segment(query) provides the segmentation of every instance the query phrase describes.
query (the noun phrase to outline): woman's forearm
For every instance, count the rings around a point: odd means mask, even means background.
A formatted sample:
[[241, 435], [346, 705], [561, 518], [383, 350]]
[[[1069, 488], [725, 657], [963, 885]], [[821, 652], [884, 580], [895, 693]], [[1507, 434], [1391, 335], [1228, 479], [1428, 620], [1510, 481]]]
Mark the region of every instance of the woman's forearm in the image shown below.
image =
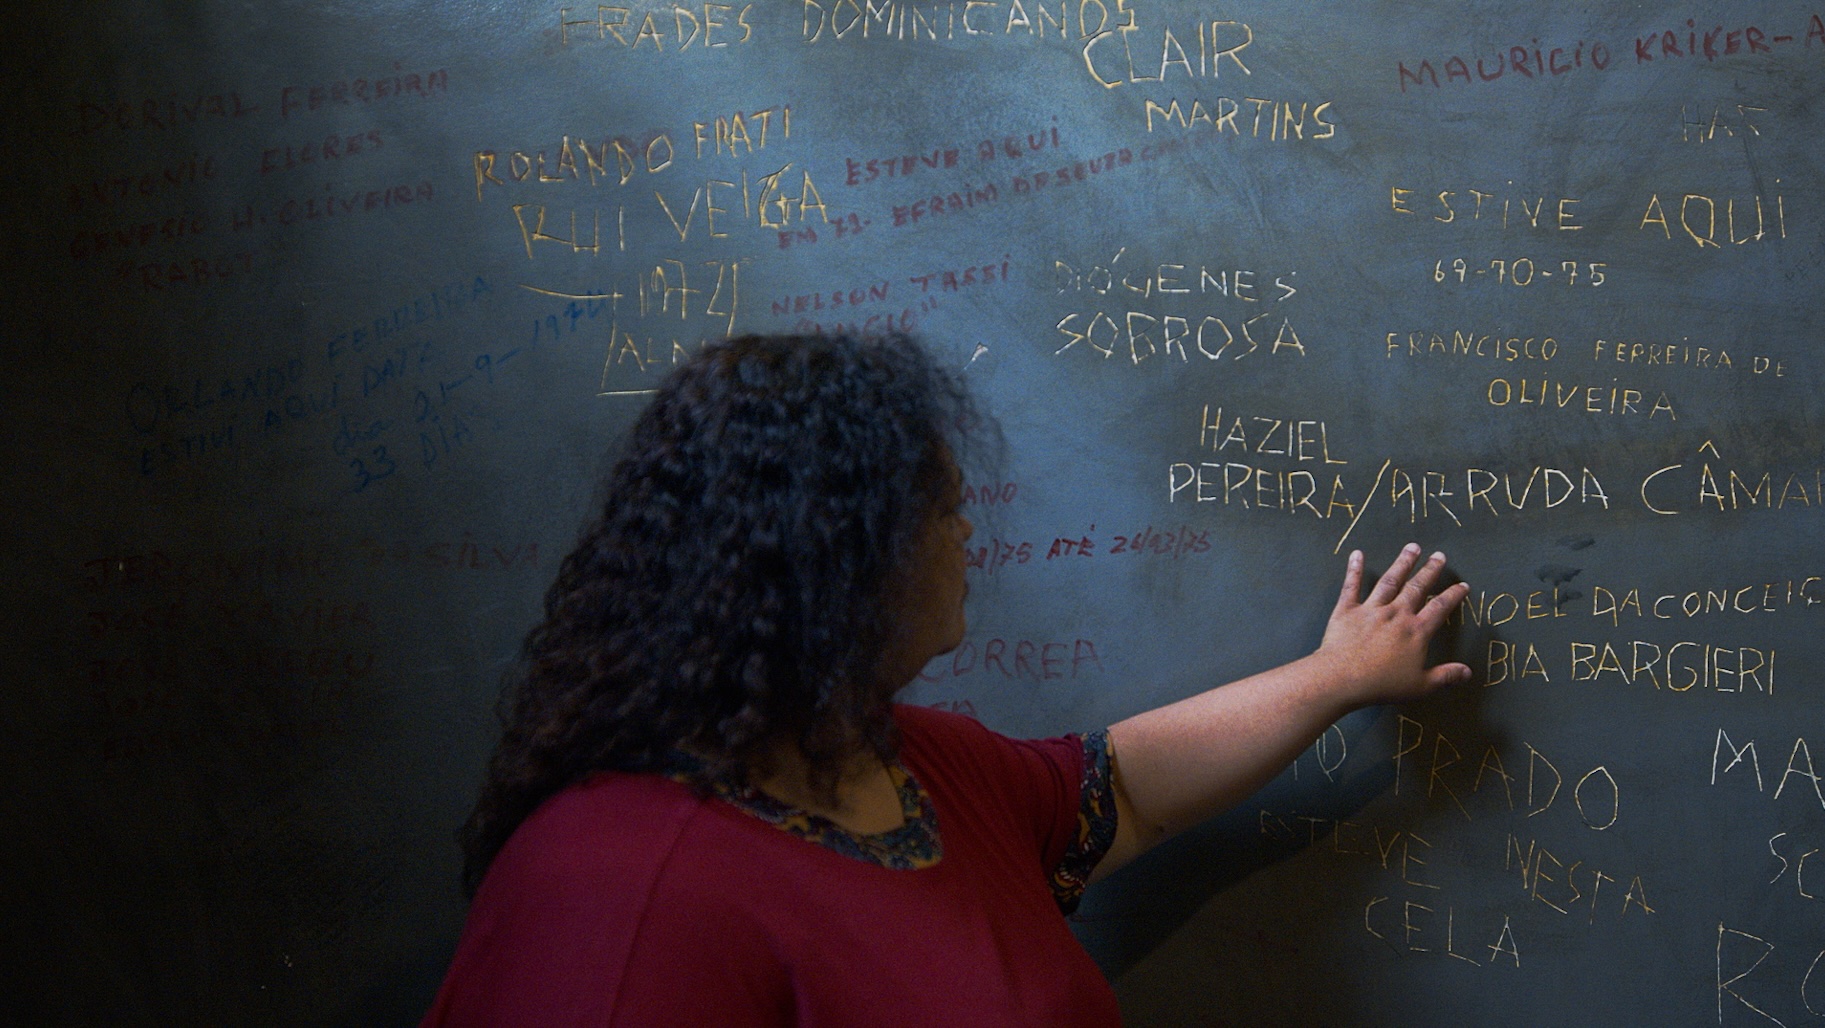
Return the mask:
[[1093, 876], [1099, 878], [1168, 837], [1243, 801], [1285, 768], [1330, 725], [1350, 711], [1369, 704], [1410, 700], [1469, 677], [1469, 667], [1458, 662], [1426, 667], [1424, 654], [1431, 637], [1468, 590], [1462, 583], [1433, 594], [1445, 562], [1442, 553], [1420, 563], [1418, 546], [1409, 545], [1366, 597], [1361, 596], [1362, 554], [1352, 553], [1342, 589], [1319, 648], [1308, 656], [1122, 721], [1110, 727], [1118, 817], [1117, 840]]

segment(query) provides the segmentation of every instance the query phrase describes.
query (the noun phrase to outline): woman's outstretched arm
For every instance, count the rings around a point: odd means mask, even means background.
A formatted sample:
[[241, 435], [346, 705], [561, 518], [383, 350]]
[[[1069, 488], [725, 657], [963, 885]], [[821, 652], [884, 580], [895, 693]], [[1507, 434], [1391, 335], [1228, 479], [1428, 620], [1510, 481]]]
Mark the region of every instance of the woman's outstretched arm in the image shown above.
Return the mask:
[[1350, 554], [1341, 592], [1317, 651], [1298, 660], [1121, 721], [1109, 728], [1115, 759], [1114, 785], [1119, 818], [1116, 839], [1091, 879], [1103, 877], [1161, 841], [1243, 801], [1284, 769], [1331, 724], [1357, 707], [1415, 699], [1471, 676], [1469, 666], [1455, 662], [1426, 667], [1428, 641], [1469, 591], [1462, 582], [1434, 594], [1446, 559], [1440, 552], [1421, 563], [1419, 545], [1409, 544], [1366, 596], [1362, 595], [1364, 557], [1360, 551]]

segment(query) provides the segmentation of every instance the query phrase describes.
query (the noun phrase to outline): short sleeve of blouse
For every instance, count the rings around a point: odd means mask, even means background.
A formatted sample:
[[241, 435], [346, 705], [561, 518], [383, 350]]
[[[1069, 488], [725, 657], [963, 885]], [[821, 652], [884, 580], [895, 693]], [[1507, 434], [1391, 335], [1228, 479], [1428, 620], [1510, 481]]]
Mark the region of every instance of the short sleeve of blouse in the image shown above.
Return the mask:
[[1091, 873], [1113, 844], [1117, 825], [1117, 810], [1114, 798], [1112, 770], [1112, 752], [1107, 730], [1100, 730], [1082, 736], [1080, 740], [1084, 754], [1076, 837], [1051, 875], [1050, 884], [1056, 902], [1063, 913], [1070, 914], [1077, 908]]
[[1006, 737], [963, 715], [910, 706], [895, 708], [902, 730], [902, 756], [926, 785], [951, 786], [976, 797], [970, 803], [992, 807], [1005, 824], [1032, 831], [1044, 877], [1060, 910], [1068, 914], [1075, 909], [1090, 874], [1114, 842], [1116, 818], [1111, 771], [1113, 759], [1106, 731], [1041, 739], [1022, 739]]

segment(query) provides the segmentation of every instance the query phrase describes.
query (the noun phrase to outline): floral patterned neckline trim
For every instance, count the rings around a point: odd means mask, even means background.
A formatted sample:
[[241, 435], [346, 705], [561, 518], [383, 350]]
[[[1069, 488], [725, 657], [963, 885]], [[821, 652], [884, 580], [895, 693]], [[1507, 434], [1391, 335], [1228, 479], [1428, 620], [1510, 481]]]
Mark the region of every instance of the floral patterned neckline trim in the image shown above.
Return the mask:
[[[709, 793], [739, 810], [785, 832], [853, 859], [894, 870], [918, 870], [936, 865], [943, 856], [936, 816], [928, 794], [908, 770], [896, 761], [886, 767], [900, 801], [903, 824], [877, 835], [852, 832], [823, 816], [800, 809], [754, 787], [738, 787], [726, 781], [711, 781]], [[700, 770], [701, 762], [686, 754], [674, 754], [665, 772], [672, 779], [696, 786], [703, 780], [692, 772]]]

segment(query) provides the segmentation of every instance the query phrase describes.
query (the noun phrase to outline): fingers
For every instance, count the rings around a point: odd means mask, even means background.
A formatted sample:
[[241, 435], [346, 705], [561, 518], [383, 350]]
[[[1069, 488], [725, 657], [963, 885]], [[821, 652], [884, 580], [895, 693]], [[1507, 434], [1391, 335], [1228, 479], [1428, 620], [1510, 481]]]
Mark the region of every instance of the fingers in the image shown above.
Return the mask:
[[1370, 602], [1385, 604], [1392, 602], [1399, 594], [1419, 556], [1420, 548], [1417, 543], [1408, 543], [1393, 563], [1383, 574], [1368, 597]]
[[[1468, 585], [1459, 582], [1433, 596], [1431, 591], [1442, 575], [1448, 558], [1441, 552], [1434, 552], [1420, 564], [1421, 549], [1417, 543], [1408, 543], [1393, 563], [1378, 579], [1366, 602], [1387, 605], [1399, 600], [1410, 612], [1422, 615], [1429, 621], [1440, 623], [1468, 593]], [[1348, 559], [1343, 583], [1335, 610], [1340, 613], [1362, 603], [1361, 588], [1364, 571], [1364, 557], [1361, 550], [1353, 550]]]
[[[1468, 587], [1460, 583], [1433, 596], [1431, 591], [1443, 573], [1448, 558], [1441, 552], [1434, 552], [1421, 564], [1420, 559], [1421, 550], [1417, 543], [1409, 543], [1379, 579], [1369, 597], [1369, 602], [1388, 604], [1398, 601], [1411, 612], [1424, 615], [1427, 620], [1442, 623], [1443, 619], [1466, 595]], [[1346, 594], [1353, 595], [1349, 590], [1350, 576], [1346, 573]], [[1360, 568], [1355, 568], [1356, 581], [1360, 583]], [[1353, 561], [1357, 558], [1358, 552], [1352, 554]]]
[[1468, 584], [1459, 582], [1431, 597], [1417, 613], [1420, 624], [1428, 634], [1435, 632], [1445, 623], [1452, 611], [1460, 605], [1468, 595], [1470, 588]]
[[1445, 555], [1441, 552], [1434, 552], [1418, 569], [1406, 583], [1401, 592], [1402, 597], [1408, 601], [1411, 608], [1417, 610], [1424, 605], [1431, 592], [1432, 587], [1442, 573], [1446, 560]]
[[1347, 560], [1344, 579], [1334, 613], [1340, 613], [1353, 607], [1361, 601], [1361, 586], [1364, 562], [1364, 556], [1361, 550], [1353, 550]]
[[1467, 681], [1472, 677], [1472, 669], [1466, 664], [1459, 662], [1452, 662], [1431, 667], [1425, 673], [1424, 685], [1428, 692]]

